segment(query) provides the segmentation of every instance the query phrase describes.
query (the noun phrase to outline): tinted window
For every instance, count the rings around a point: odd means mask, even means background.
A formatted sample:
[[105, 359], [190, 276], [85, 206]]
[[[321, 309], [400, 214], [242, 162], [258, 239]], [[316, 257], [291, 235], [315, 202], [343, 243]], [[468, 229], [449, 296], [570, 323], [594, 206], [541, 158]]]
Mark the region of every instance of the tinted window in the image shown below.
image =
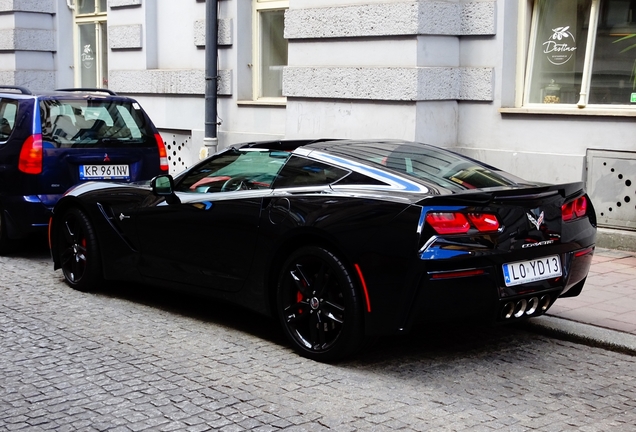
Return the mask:
[[17, 110], [17, 102], [13, 100], [2, 99], [0, 102], [0, 141], [4, 141], [8, 138], [12, 131], [14, 126]]
[[349, 171], [342, 169], [320, 162], [297, 156], [292, 156], [281, 171], [274, 184], [274, 188], [280, 188], [310, 186], [330, 185], [343, 177], [349, 173]]
[[283, 165], [289, 157], [290, 153], [282, 151], [273, 151], [257, 149], [251, 149], [241, 150], [231, 149], [210, 159], [189, 171], [176, 187], [177, 191], [202, 193], [219, 192], [225, 192], [238, 190], [270, 188], [273, 181]]
[[507, 174], [460, 155], [431, 146], [417, 143], [377, 142], [379, 143], [363, 143], [347, 145], [343, 150], [336, 147], [330, 148], [330, 153], [351, 157], [376, 165], [384, 167], [408, 176], [426, 181], [447, 189], [456, 190], [512, 185], [517, 184], [516, 179], [509, 178]]
[[40, 105], [41, 111], [43, 140], [52, 143], [58, 147], [93, 146], [106, 146], [110, 144], [125, 145], [144, 145], [146, 141], [153, 138], [153, 131], [146, 123], [140, 107], [136, 102], [100, 100], [92, 100], [43, 100]]
[[379, 180], [372, 178], [356, 172], [351, 172], [351, 173], [337, 182], [337, 186], [363, 186], [367, 185], [378, 186], [388, 186], [388, 184]]

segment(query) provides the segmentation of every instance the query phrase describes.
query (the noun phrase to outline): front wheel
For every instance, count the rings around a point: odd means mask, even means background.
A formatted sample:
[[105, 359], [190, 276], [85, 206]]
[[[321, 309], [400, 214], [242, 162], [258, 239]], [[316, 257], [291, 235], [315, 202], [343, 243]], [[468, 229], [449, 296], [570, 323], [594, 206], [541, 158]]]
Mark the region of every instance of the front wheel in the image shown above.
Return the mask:
[[297, 352], [306, 357], [319, 361], [333, 361], [341, 359], [358, 351], [364, 345], [364, 337], [362, 304], [351, 275], [340, 259], [327, 250], [316, 246], [308, 246], [295, 251], [285, 263], [280, 274], [277, 289], [277, 302], [278, 314], [286, 334]]
[[98, 287], [103, 280], [99, 252], [96, 235], [93, 226], [85, 213], [81, 209], [73, 208], [64, 213], [58, 225], [57, 234], [58, 243], [56, 249], [66, 283], [72, 288], [82, 291], [89, 291]]

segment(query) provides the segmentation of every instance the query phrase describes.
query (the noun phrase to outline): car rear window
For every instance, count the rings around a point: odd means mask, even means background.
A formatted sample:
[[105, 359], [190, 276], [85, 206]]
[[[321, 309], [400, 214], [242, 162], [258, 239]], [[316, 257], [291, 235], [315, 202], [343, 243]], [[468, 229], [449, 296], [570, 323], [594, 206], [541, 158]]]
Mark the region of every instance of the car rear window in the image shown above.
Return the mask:
[[120, 101], [101, 99], [76, 100], [57, 100], [44, 100], [40, 102], [43, 140], [57, 147], [102, 146], [122, 145], [141, 146], [150, 144], [149, 140], [153, 139], [153, 131], [146, 121], [140, 107], [137, 102]]
[[334, 148], [330, 149], [331, 153], [344, 155], [377, 165], [444, 188], [457, 191], [468, 189], [505, 186], [517, 184], [517, 179], [507, 176], [507, 174], [473, 160], [448, 151], [424, 144], [395, 142], [379, 142], [377, 143], [364, 143], [348, 145], [343, 149]]

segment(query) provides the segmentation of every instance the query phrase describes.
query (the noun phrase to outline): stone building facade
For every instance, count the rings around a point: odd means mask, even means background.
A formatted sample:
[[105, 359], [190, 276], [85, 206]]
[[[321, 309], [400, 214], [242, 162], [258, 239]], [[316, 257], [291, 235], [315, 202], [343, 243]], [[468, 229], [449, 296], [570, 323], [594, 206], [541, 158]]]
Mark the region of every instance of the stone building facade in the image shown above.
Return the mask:
[[[215, 0], [218, 11], [218, 148], [248, 140], [327, 137], [348, 138], [390, 138], [424, 141], [464, 153], [528, 179], [546, 182], [585, 181], [595, 203], [600, 225], [619, 230], [623, 239], [636, 227], [636, 147], [634, 140], [636, 109], [635, 51], [629, 49], [636, 24], [633, 1], [615, 0]], [[206, 0], [0, 0], [0, 83], [43, 89], [89, 84], [136, 97], [158, 125], [170, 149], [174, 173], [188, 167], [204, 153], [204, 123]]]

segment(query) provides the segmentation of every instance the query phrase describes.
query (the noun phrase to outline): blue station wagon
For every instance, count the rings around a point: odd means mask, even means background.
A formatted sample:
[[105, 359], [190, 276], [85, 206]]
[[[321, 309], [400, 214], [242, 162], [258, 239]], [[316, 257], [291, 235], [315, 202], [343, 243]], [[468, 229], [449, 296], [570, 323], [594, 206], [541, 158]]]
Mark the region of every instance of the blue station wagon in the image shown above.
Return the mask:
[[84, 181], [103, 181], [132, 182], [150, 179], [160, 174], [167, 174], [169, 169], [165, 145], [157, 130], [137, 101], [128, 97], [119, 96], [107, 89], [62, 89], [46, 93], [33, 93], [24, 87], [0, 86], [0, 253], [9, 251], [16, 240], [38, 232], [46, 232], [52, 208], [68, 188]]

